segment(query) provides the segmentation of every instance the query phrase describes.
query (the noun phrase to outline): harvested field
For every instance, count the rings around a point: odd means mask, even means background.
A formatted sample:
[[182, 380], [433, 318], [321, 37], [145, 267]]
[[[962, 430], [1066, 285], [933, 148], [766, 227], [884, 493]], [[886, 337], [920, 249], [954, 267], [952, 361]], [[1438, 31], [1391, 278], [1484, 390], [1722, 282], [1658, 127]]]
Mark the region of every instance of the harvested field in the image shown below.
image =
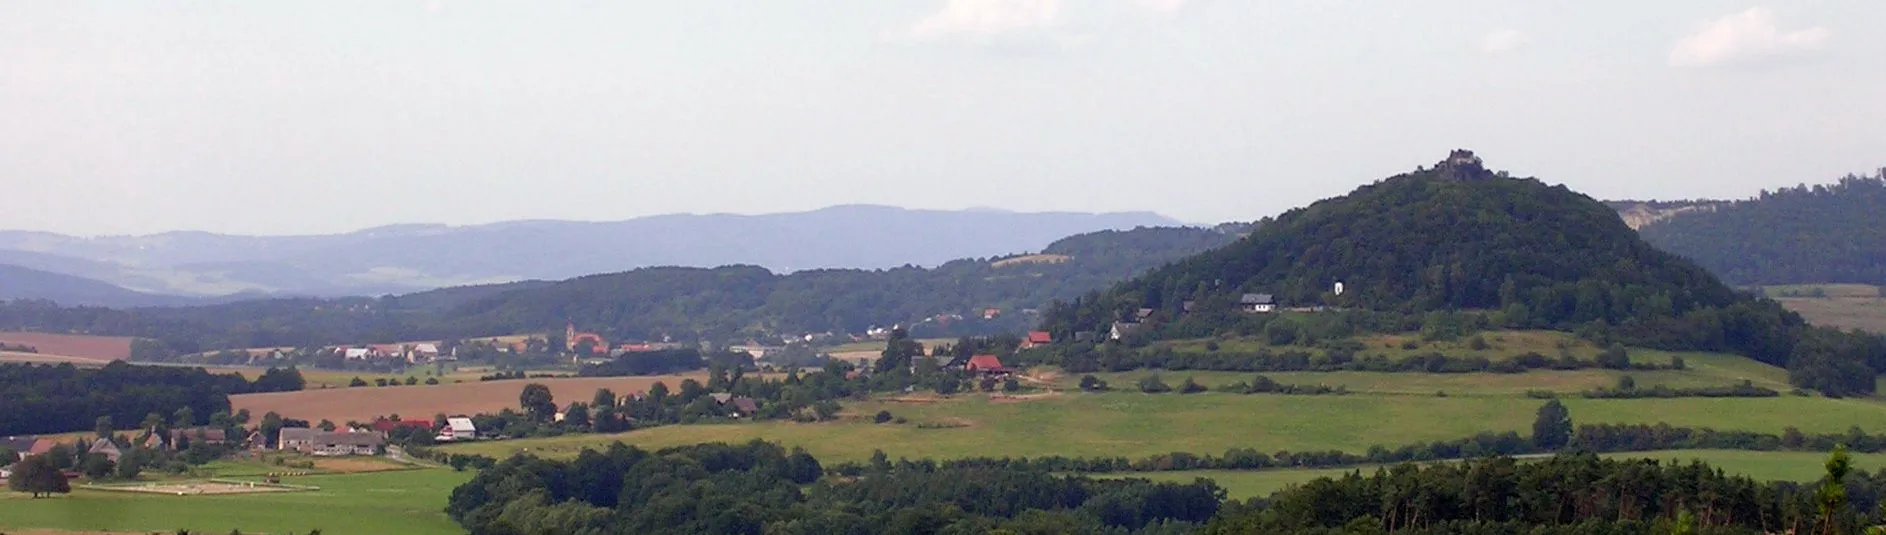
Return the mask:
[[68, 363], [82, 367], [90, 366], [95, 367], [100, 367], [112, 361], [90, 358], [65, 356], [61, 355], [49, 355], [34, 353], [10, 352], [0, 352], [0, 362], [46, 364], [61, 364]]
[[405, 418], [430, 418], [438, 413], [457, 414], [494, 413], [506, 408], [517, 408], [520, 391], [529, 383], [540, 383], [549, 387], [559, 405], [575, 401], [588, 402], [598, 388], [610, 388], [619, 396], [640, 392], [656, 382], [664, 382], [673, 390], [685, 379], [706, 380], [705, 374], [635, 377], [538, 379], [456, 383], [431, 386], [370, 387], [316, 389], [293, 392], [231, 395], [233, 410], [246, 409], [257, 415], [275, 411], [285, 417], [315, 421], [325, 419], [340, 423], [351, 420], [367, 421], [376, 416], [398, 414]]
[[100, 361], [121, 360], [129, 358], [132, 338], [99, 336], [24, 332], [0, 332], [0, 342], [9, 345], [22, 345], [34, 347], [38, 354], [91, 359]]

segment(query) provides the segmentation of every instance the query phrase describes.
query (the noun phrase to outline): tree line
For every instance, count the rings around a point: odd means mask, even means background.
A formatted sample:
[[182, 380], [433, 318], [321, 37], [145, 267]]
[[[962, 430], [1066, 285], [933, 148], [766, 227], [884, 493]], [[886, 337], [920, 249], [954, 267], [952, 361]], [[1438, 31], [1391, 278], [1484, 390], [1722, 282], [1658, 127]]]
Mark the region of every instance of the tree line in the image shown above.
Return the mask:
[[66, 364], [50, 365], [16, 364], [0, 365], [0, 435], [50, 434], [92, 429], [95, 420], [103, 416], [120, 423], [140, 422], [149, 414], [171, 414], [187, 407], [194, 414], [192, 424], [206, 424], [210, 415], [230, 412], [230, 394], [301, 390], [305, 383], [297, 369], [271, 369], [252, 382], [236, 374], [213, 374], [201, 368], [138, 366], [119, 361], [100, 368], [82, 368]]
[[559, 534], [644, 533], [804, 534], [1041, 532], [1124, 533], [1189, 533], [1216, 514], [1224, 492], [1206, 480], [1187, 484], [1098, 480], [1040, 472], [975, 468], [924, 470], [888, 470], [851, 480], [824, 479], [820, 461], [803, 451], [758, 441], [742, 445], [708, 444], [650, 452], [617, 443], [605, 452], [587, 451], [568, 462], [520, 456], [493, 465], [453, 492], [446, 512], [472, 533]]

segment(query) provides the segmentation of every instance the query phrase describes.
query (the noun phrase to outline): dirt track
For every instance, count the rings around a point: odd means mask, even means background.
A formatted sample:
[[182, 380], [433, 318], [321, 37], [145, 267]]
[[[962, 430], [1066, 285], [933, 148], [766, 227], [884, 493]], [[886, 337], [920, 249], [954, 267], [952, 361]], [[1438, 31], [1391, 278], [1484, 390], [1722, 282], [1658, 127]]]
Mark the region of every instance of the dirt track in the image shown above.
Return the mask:
[[292, 392], [236, 395], [230, 397], [235, 410], [247, 409], [256, 416], [272, 411], [287, 417], [317, 422], [325, 418], [341, 425], [350, 420], [369, 421], [378, 416], [397, 414], [404, 419], [431, 418], [440, 412], [450, 415], [498, 412], [505, 408], [517, 408], [519, 395], [526, 384], [539, 383], [549, 386], [557, 404], [562, 407], [573, 401], [589, 403], [598, 388], [611, 388], [619, 397], [639, 392], [658, 381], [665, 382], [671, 391], [677, 391], [682, 380], [690, 378], [705, 382], [704, 374], [675, 376], [534, 379], [460, 383], [430, 386], [366, 387], [319, 389]]

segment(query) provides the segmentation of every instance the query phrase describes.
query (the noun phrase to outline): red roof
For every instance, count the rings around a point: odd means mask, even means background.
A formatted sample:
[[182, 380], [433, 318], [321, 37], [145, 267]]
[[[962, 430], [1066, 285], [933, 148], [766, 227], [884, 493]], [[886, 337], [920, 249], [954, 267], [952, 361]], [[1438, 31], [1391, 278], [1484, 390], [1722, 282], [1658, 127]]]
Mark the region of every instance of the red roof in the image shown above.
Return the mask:
[[973, 371], [978, 370], [1000, 370], [1004, 367], [995, 355], [974, 355], [967, 364], [966, 368]]
[[1046, 331], [1033, 331], [1028, 333], [1026, 340], [1030, 343], [1037, 344], [1049, 344], [1053, 342], [1051, 333]]
[[428, 420], [397, 420], [379, 419], [372, 423], [371, 428], [376, 431], [383, 432], [389, 432], [399, 428], [416, 428], [431, 429], [433, 422]]

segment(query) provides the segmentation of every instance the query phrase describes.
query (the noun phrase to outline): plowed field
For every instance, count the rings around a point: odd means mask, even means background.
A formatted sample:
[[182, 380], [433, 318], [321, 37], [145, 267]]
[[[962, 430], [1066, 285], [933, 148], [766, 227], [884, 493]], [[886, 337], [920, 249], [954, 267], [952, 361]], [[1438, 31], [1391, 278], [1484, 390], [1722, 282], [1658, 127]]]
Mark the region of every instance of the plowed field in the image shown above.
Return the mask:
[[40, 355], [71, 357], [104, 361], [129, 359], [132, 338], [23, 332], [0, 332], [0, 342], [9, 345], [22, 345], [34, 347]]

